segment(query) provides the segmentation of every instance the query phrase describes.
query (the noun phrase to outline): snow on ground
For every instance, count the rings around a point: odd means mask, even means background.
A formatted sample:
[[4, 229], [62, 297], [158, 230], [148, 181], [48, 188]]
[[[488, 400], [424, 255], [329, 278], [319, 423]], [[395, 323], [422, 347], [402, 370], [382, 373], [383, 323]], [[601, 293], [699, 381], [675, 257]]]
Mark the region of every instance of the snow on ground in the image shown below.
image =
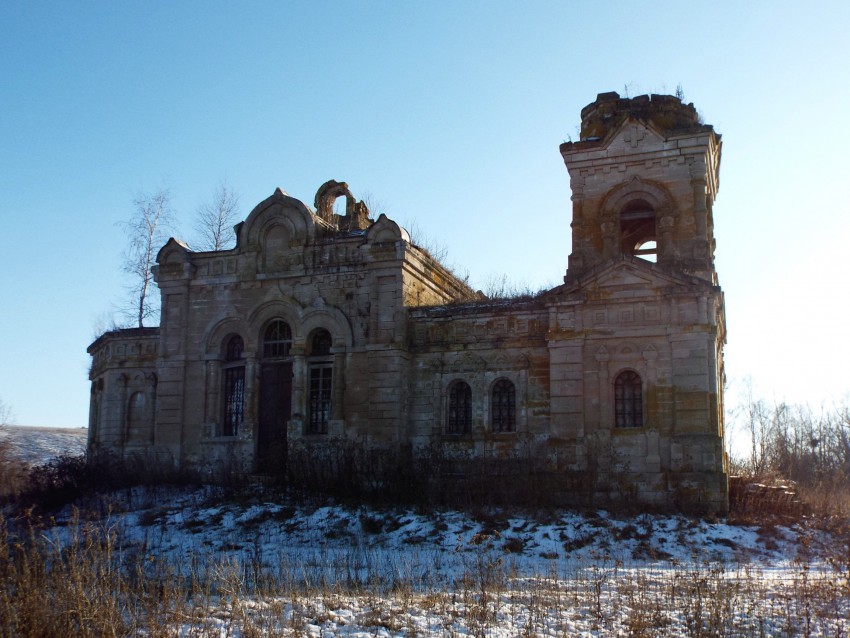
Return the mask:
[[[829, 535], [806, 526], [743, 526], [676, 515], [618, 516], [607, 512], [427, 511], [410, 508], [295, 501], [261, 488], [227, 497], [212, 488], [184, 489], [151, 486], [114, 493], [108, 516], [97, 523], [116, 533], [125, 551], [221, 578], [223, 592], [235, 581], [247, 588], [234, 600], [221, 593], [202, 620], [207, 635], [238, 636], [247, 634], [246, 623], [277, 635], [318, 636], [484, 635], [489, 636], [785, 635], [846, 636], [850, 630], [850, 576], [832, 569], [819, 553], [833, 541]], [[700, 634], [695, 627], [722, 620], [726, 632]], [[266, 574], [271, 583], [247, 593], [258, 574]], [[59, 535], [69, 512], [59, 519]], [[638, 628], [655, 628], [654, 633], [641, 633]]]
[[125, 537], [159, 553], [210, 555], [232, 554], [271, 565], [285, 560], [291, 564], [321, 566], [323, 570], [348, 572], [351, 566], [327, 557], [356, 554], [365, 568], [378, 563], [403, 571], [406, 565], [427, 564], [427, 578], [437, 582], [451, 582], [470, 556], [495, 553], [519, 572], [536, 571], [548, 572], [553, 561], [605, 561], [622, 564], [703, 561], [732, 563], [757, 562], [774, 564], [794, 562], [798, 557], [800, 529], [782, 527], [762, 529], [678, 516], [644, 515], [620, 518], [603, 511], [588, 514], [573, 512], [546, 513], [544, 520], [492, 510], [471, 515], [453, 511], [423, 512], [406, 508], [375, 509], [363, 506], [281, 503], [278, 495], [257, 492], [246, 503], [244, 495], [236, 502], [222, 501], [203, 491], [174, 495], [161, 486], [118, 496], [129, 501], [131, 509], [117, 516], [112, 523], [123, 530]]
[[7, 425], [0, 428], [0, 442], [7, 441], [11, 444], [11, 455], [29, 465], [38, 465], [43, 464], [56, 457], [65, 455], [76, 456], [84, 453], [87, 439], [87, 428], [64, 428], [34, 427]]
[[[746, 526], [676, 515], [620, 516], [607, 512], [481, 510], [476, 512], [340, 504], [325, 500], [293, 500], [272, 489], [255, 488], [227, 495], [215, 488], [153, 487], [127, 489], [106, 497], [93, 524], [114, 533], [123, 553], [170, 564], [177, 573], [207, 574], [216, 582], [204, 612], [174, 629], [181, 635], [202, 636], [285, 635], [311, 637], [342, 636], [596, 636], [795, 635], [850, 636], [850, 546], [842, 568], [825, 559], [838, 540], [807, 524]], [[86, 430], [2, 428], [0, 437], [11, 437], [20, 454], [40, 463], [55, 455], [83, 452]], [[60, 541], [71, 536], [72, 509], [68, 508], [58, 515], [53, 533]]]

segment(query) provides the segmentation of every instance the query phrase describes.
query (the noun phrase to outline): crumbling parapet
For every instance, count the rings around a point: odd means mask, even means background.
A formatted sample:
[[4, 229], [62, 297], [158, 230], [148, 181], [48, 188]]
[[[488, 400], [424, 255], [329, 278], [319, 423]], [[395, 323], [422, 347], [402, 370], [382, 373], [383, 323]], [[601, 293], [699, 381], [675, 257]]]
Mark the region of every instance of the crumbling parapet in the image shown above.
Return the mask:
[[643, 95], [632, 98], [621, 98], [617, 92], [600, 93], [596, 100], [582, 109], [581, 114], [582, 121], [580, 133], [580, 141], [591, 141], [604, 138], [610, 131], [618, 127], [624, 119], [635, 119], [650, 123], [662, 132], [679, 131], [696, 132], [701, 130], [712, 131], [712, 126], [701, 124], [699, 115], [692, 103], [685, 104], [678, 97], [667, 95]]
[[[314, 201], [314, 205], [318, 216], [325, 221], [343, 231], [365, 230], [373, 223], [369, 218], [369, 211], [367, 205], [362, 201], [357, 201], [349, 189], [347, 183], [334, 180], [329, 180], [318, 189]], [[345, 216], [336, 215], [333, 211], [333, 206], [338, 197], [345, 197], [346, 203]]]

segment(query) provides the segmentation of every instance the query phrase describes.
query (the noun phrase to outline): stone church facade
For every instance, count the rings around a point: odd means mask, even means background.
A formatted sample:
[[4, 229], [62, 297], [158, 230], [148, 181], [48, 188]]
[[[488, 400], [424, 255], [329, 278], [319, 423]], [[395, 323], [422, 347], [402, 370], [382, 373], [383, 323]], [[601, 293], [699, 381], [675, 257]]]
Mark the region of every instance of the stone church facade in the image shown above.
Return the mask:
[[[711, 126], [701, 123], [693, 106], [671, 96], [622, 97], [608, 92], [582, 110], [581, 140], [560, 145], [572, 189], [572, 247], [564, 283], [535, 297], [491, 300], [476, 292], [412, 241], [404, 229], [382, 214], [375, 221], [344, 183], [329, 181], [320, 188], [311, 207], [278, 189], [237, 226], [237, 247], [217, 252], [195, 252], [173, 238], [160, 250], [154, 272], [161, 296], [160, 327], [109, 331], [92, 343], [89, 450], [213, 472], [226, 465], [244, 472], [269, 473], [284, 469], [293, 452], [345, 441], [366, 449], [392, 450], [403, 460], [439, 450], [443, 458], [467, 459], [459, 473], [479, 462], [517, 459], [541, 474], [579, 478], [571, 484], [588, 504], [624, 500], [655, 505], [724, 511], [728, 504], [723, 422], [724, 306], [714, 266], [713, 204], [718, 187], [721, 140]], [[345, 215], [333, 213], [336, 199], [345, 198]]]

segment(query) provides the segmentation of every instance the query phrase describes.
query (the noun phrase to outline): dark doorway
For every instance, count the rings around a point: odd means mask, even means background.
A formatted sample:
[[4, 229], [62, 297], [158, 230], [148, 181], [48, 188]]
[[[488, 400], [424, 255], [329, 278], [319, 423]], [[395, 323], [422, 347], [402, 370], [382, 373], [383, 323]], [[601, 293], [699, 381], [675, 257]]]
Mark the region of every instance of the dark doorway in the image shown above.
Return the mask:
[[264, 473], [282, 474], [285, 472], [287, 451], [287, 421], [291, 418], [292, 362], [263, 363], [261, 370], [259, 404], [259, 421], [257, 447], [257, 471]]

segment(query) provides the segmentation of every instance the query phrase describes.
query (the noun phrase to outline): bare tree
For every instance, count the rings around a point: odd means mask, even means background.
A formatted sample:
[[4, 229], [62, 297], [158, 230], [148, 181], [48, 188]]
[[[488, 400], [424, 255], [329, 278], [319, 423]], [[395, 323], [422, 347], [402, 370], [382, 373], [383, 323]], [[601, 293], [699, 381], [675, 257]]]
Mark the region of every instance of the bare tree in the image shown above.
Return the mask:
[[234, 226], [238, 220], [239, 195], [223, 180], [215, 190], [211, 199], [198, 207], [195, 228], [198, 235], [198, 249], [203, 250], [217, 251], [232, 247], [235, 242]]
[[13, 414], [11, 406], [0, 399], [0, 426], [10, 425], [13, 421]]
[[128, 236], [128, 246], [124, 256], [124, 271], [130, 275], [131, 308], [126, 312], [137, 321], [139, 328], [144, 327], [144, 320], [157, 312], [156, 304], [150, 300], [149, 292], [153, 279], [152, 269], [159, 249], [166, 241], [167, 234], [174, 226], [174, 213], [170, 204], [170, 191], [166, 188], [162, 188], [152, 193], [139, 192], [133, 200], [134, 212], [129, 220], [121, 224]]

